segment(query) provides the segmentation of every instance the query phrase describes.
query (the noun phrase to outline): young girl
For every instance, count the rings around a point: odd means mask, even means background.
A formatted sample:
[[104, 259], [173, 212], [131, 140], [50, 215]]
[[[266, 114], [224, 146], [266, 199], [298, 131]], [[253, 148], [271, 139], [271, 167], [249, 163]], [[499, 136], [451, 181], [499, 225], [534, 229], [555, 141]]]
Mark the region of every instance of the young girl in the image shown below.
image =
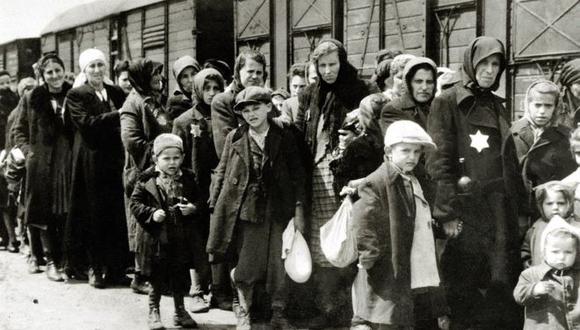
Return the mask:
[[574, 201], [572, 189], [568, 186], [558, 181], [551, 181], [535, 188], [536, 202], [541, 216], [532, 226], [527, 232], [521, 247], [521, 255], [524, 268], [537, 265], [542, 263], [543, 257], [541, 246], [542, 235], [550, 220], [557, 215], [564, 219], [575, 226], [580, 227], [580, 222], [576, 221], [573, 212], [573, 201]]
[[281, 256], [282, 234], [292, 216], [297, 228], [303, 233], [304, 219], [302, 206], [304, 183], [304, 172], [292, 133], [280, 128], [267, 118], [272, 107], [270, 90], [261, 87], [251, 86], [246, 88], [238, 94], [234, 111], [242, 115], [246, 123], [228, 134], [220, 161], [215, 173], [210, 200], [210, 207], [215, 207], [211, 219], [207, 250], [210, 254], [210, 260], [228, 259], [235, 267], [230, 274], [237, 290], [239, 300], [238, 323], [237, 329], [251, 329], [250, 314], [254, 289], [257, 283], [265, 283], [266, 291], [270, 294], [272, 303], [272, 326], [276, 329], [286, 329], [290, 327], [284, 314], [286, 305], [286, 291], [285, 274]]
[[192, 242], [194, 222], [200, 221], [198, 214], [202, 211], [203, 206], [193, 174], [189, 170], [180, 169], [183, 159], [183, 147], [181, 139], [176, 135], [165, 133], [155, 138], [153, 146], [153, 158], [155, 165], [142, 173], [131, 197], [130, 208], [144, 232], [138, 239], [137, 243], [141, 253], [141, 274], [149, 279], [151, 286], [149, 294], [149, 313], [148, 324], [150, 329], [164, 329], [160, 317], [159, 304], [163, 289], [167, 288], [172, 292], [175, 306], [174, 323], [184, 327], [195, 327], [196, 323], [184, 308], [184, 296], [190, 288], [189, 270], [193, 259]]

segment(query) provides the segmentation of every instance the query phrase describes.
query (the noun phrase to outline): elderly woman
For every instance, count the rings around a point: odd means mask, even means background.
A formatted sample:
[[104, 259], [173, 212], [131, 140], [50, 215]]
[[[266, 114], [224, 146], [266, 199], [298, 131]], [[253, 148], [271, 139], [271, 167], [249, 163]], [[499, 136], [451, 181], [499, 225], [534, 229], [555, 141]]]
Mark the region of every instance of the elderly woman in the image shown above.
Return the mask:
[[[24, 96], [19, 113], [12, 130], [14, 142], [26, 156], [27, 175], [25, 192], [25, 222], [29, 227], [30, 241], [33, 245], [40, 241], [47, 263], [46, 274], [49, 279], [55, 281], [63, 281], [60, 269], [64, 261], [62, 249], [66, 217], [69, 211], [69, 205], [72, 141], [72, 133], [70, 125], [63, 117], [63, 108], [66, 94], [72, 86], [64, 81], [65, 65], [56, 54], [47, 54], [38, 61], [38, 69], [45, 83]], [[32, 253], [31, 261], [31, 269], [38, 269], [38, 261]], [[37, 251], [36, 247], [32, 245], [32, 250]]]
[[465, 52], [463, 64], [463, 81], [433, 100], [428, 121], [428, 130], [438, 148], [428, 159], [427, 166], [436, 186], [433, 216], [442, 226], [444, 231], [450, 238], [441, 260], [443, 276], [446, 282], [453, 327], [457, 329], [478, 328], [489, 328], [512, 329], [521, 328], [519, 310], [511, 294], [519, 273], [519, 251], [518, 220], [525, 222], [527, 213], [525, 191], [521, 178], [515, 145], [509, 127], [510, 116], [502, 104], [502, 99], [492, 93], [498, 88], [501, 75], [506, 65], [504, 46], [499, 40], [491, 37], [478, 37], [470, 43]]
[[[89, 284], [96, 288], [103, 288], [107, 284], [116, 284], [120, 279], [124, 279], [124, 266], [127, 243], [123, 195], [122, 173], [123, 169], [123, 146], [121, 141], [119, 111], [125, 99], [125, 93], [118, 87], [105, 83], [107, 68], [106, 56], [99, 49], [88, 49], [80, 54], [79, 61], [81, 73], [75, 82], [79, 86], [70, 90], [67, 95], [67, 113], [74, 126], [72, 189], [69, 219], [68, 239], [76, 253], [81, 246], [85, 251], [89, 269]], [[85, 257], [81, 255], [75, 255], [79, 258]]]
[[129, 250], [135, 254], [135, 275], [130, 287], [136, 293], [147, 293], [149, 289], [141, 275], [141, 255], [136, 242], [141, 230], [128, 208], [129, 199], [132, 193], [139, 174], [153, 164], [152, 158], [152, 148], [154, 139], [160, 134], [170, 132], [171, 128], [167, 113], [157, 99], [162, 89], [162, 76], [163, 64], [147, 59], [140, 59], [133, 62], [128, 68], [128, 78], [133, 88], [120, 111], [121, 129], [121, 137], [125, 150], [125, 164], [123, 172], [123, 179], [125, 191], [125, 205], [127, 212], [127, 224], [129, 244]]
[[168, 100], [167, 105], [167, 109], [171, 122], [193, 106], [195, 103], [195, 99], [193, 95], [193, 85], [194, 77], [201, 69], [200, 64], [192, 57], [188, 55], [178, 58], [173, 65], [173, 74], [177, 82], [177, 86], [172, 96]]
[[[310, 209], [310, 242], [315, 271], [314, 278], [318, 291], [316, 295], [320, 312], [314, 323], [321, 326], [329, 325], [338, 318], [342, 319], [346, 316], [341, 308], [350, 305], [347, 292], [351, 279], [348, 275], [352, 275], [349, 271], [335, 268], [327, 261], [320, 247], [320, 227], [326, 223], [338, 209], [338, 199], [333, 188], [334, 179], [329, 164], [333, 160], [332, 152], [339, 144], [339, 130], [348, 112], [356, 108], [364, 97], [374, 92], [378, 92], [376, 85], [369, 83], [358, 78], [357, 70], [348, 62], [345, 48], [338, 40], [327, 39], [320, 42], [312, 54], [312, 58], [317, 70], [318, 82], [309, 85], [299, 99], [300, 111], [304, 116], [296, 125], [302, 128], [305, 134], [310, 182], [308, 186], [311, 194]], [[299, 228], [305, 224], [295, 223]]]
[[558, 122], [564, 124], [570, 128], [575, 129], [580, 121], [580, 95], [580, 59], [576, 59], [566, 63], [562, 68], [559, 80], [561, 87], [561, 97], [558, 115]]

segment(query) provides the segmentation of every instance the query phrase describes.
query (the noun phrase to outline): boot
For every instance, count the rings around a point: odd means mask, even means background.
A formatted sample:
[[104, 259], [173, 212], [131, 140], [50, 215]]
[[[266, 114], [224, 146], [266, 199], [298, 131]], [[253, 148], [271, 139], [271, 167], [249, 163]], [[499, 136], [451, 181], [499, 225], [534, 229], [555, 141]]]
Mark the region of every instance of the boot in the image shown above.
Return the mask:
[[94, 268], [90, 268], [89, 271], [89, 276], [88, 284], [96, 288], [105, 288], [105, 281], [103, 275], [101, 271]]
[[174, 293], [173, 297], [174, 299], [175, 313], [173, 318], [175, 326], [181, 326], [185, 328], [196, 328], [197, 324], [185, 309], [184, 304], [184, 296]]
[[31, 274], [41, 273], [38, 262], [36, 258], [32, 256], [29, 256], [27, 263], [28, 263], [28, 273]]
[[[235, 288], [238, 294], [239, 304], [238, 311], [236, 314], [238, 320], [236, 330], [251, 330], [251, 322], [250, 309], [252, 305], [253, 293], [253, 286], [237, 285], [236, 284]], [[230, 275], [232, 282], [235, 283], [235, 268], [231, 271]]]
[[273, 329], [278, 329], [282, 330], [287, 329], [295, 329], [297, 328], [292, 325], [291, 325], [289, 321], [286, 317], [284, 313], [284, 310], [279, 308], [273, 308], [272, 312], [271, 322], [270, 322]]
[[133, 280], [131, 282], [130, 287], [134, 293], [139, 294], [147, 294], [150, 292], [151, 288], [150, 284], [143, 279], [140, 273], [135, 273], [134, 276]]
[[48, 279], [54, 281], [59, 282], [64, 280], [61, 273], [57, 268], [54, 262], [55, 261], [53, 261], [49, 259], [47, 263], [46, 270], [46, 274]]
[[152, 289], [149, 294], [149, 307], [148, 326], [150, 330], [161, 330], [165, 329], [161, 321], [160, 314], [159, 306], [161, 295]]

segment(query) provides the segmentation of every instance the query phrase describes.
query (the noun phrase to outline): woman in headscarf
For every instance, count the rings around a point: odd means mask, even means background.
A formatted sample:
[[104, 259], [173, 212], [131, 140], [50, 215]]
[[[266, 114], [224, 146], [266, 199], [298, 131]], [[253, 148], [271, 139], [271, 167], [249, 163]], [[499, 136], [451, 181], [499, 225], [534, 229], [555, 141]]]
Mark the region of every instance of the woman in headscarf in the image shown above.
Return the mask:
[[[211, 109], [211, 105], [213, 98], [224, 90], [224, 81], [221, 74], [215, 69], [211, 68], [202, 69], [194, 78], [193, 87], [193, 94], [196, 102], [193, 108], [188, 110], [176, 119], [173, 126], [173, 133], [181, 137], [183, 142], [185, 158], [182, 166], [193, 170], [201, 195], [201, 200], [205, 201], [209, 200], [209, 191], [212, 171], [217, 165], [219, 160], [213, 143]], [[192, 312], [201, 312], [209, 310], [209, 306], [204, 298], [204, 294], [209, 293], [209, 285], [211, 281], [211, 273], [205, 248], [209, 233], [209, 210], [205, 209], [200, 217], [205, 220], [195, 224], [194, 232], [196, 236], [193, 240], [195, 253], [194, 258], [195, 270], [192, 277], [192, 286], [190, 294], [193, 298], [193, 302], [190, 306]]]
[[558, 122], [572, 129], [575, 129], [580, 121], [580, 59], [576, 59], [566, 63], [562, 68], [558, 83], [561, 85], [561, 98], [558, 113]]
[[[65, 222], [69, 207], [72, 143], [72, 131], [70, 123], [63, 118], [63, 111], [65, 96], [72, 86], [64, 81], [65, 65], [56, 54], [47, 54], [38, 61], [38, 69], [45, 83], [25, 95], [20, 105], [19, 115], [14, 124], [12, 132], [15, 145], [21, 149], [26, 156], [26, 183], [24, 203], [26, 209], [25, 222], [28, 226], [30, 235], [30, 243], [33, 245], [40, 241], [47, 263], [46, 274], [49, 279], [55, 281], [63, 281], [61, 269], [64, 265], [63, 244]], [[31, 256], [31, 269], [38, 269], [38, 261], [34, 252]], [[32, 251], [38, 251], [37, 247], [31, 246]]]
[[129, 246], [129, 250], [135, 254], [135, 276], [131, 284], [132, 290], [136, 293], [148, 293], [149, 287], [141, 275], [141, 254], [137, 245], [138, 239], [142, 229], [138, 226], [135, 218], [129, 210], [128, 205], [130, 197], [133, 192], [138, 175], [153, 164], [152, 157], [152, 148], [154, 139], [161, 133], [167, 133], [171, 132], [171, 126], [164, 108], [159, 102], [159, 96], [162, 90], [162, 76], [163, 64], [147, 59], [139, 59], [128, 65], [128, 79], [133, 87], [120, 111], [121, 131], [121, 137], [125, 150], [125, 163], [123, 173], [123, 179], [125, 191], [125, 204]]
[[172, 96], [168, 99], [167, 106], [167, 110], [171, 122], [193, 106], [195, 103], [195, 99], [193, 93], [193, 85], [194, 77], [201, 69], [200, 64], [192, 57], [188, 55], [178, 58], [173, 65], [173, 74], [177, 82], [177, 86]]
[[[320, 227], [329, 221], [338, 208], [338, 198], [333, 189], [334, 178], [329, 166], [332, 159], [332, 151], [339, 145], [339, 130], [348, 112], [356, 108], [364, 97], [379, 90], [376, 85], [359, 79], [356, 69], [348, 62], [345, 48], [338, 40], [326, 39], [319, 43], [312, 55], [319, 79], [315, 84], [308, 85], [304, 93], [299, 96], [299, 112], [304, 113], [304, 118], [300, 117], [295, 124], [305, 132], [307, 168], [309, 178], [310, 204], [305, 208], [311, 210], [309, 227], [310, 245], [314, 266], [314, 280], [317, 287], [317, 305], [320, 311], [314, 323], [324, 326], [346, 317], [343, 307], [350, 306], [349, 289], [353, 273], [351, 268], [342, 269], [334, 268], [326, 259], [320, 247]], [[294, 223], [303, 233], [305, 224]]]
[[433, 216], [442, 226], [449, 239], [442, 256], [441, 265], [452, 317], [452, 329], [483, 328], [513, 329], [521, 328], [520, 310], [513, 299], [511, 292], [516, 283], [520, 271], [518, 222], [522, 222], [522, 229], [525, 233], [528, 212], [525, 190], [521, 179], [515, 145], [509, 127], [510, 114], [502, 105], [502, 99], [492, 93], [498, 88], [501, 75], [506, 65], [504, 46], [499, 40], [491, 37], [477, 37], [465, 50], [463, 65], [463, 81], [434, 99], [428, 121], [428, 131], [439, 148], [427, 159], [427, 167], [436, 186]]
[[80, 73], [75, 84], [80, 85], [70, 90], [67, 95], [67, 113], [74, 126], [72, 191], [67, 233], [75, 257], [85, 260], [85, 256], [80, 254], [80, 248], [84, 250], [89, 269], [89, 285], [102, 289], [107, 284], [115, 284], [124, 278], [125, 261], [128, 248], [123, 196], [122, 174], [123, 170], [123, 146], [121, 141], [119, 111], [125, 99], [125, 94], [119, 87], [106, 83], [107, 62], [104, 53], [97, 49], [92, 48], [82, 52], [79, 58]]

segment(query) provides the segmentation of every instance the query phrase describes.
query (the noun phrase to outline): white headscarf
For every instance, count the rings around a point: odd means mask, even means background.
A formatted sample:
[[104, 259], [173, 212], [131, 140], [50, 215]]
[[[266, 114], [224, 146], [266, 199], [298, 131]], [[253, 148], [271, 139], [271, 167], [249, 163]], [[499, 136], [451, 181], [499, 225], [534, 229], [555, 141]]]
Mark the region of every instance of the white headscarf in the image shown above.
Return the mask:
[[[101, 61], [107, 65], [106, 57], [104, 53], [98, 49], [94, 48], [89, 48], [81, 53], [79, 57], [79, 61], [80, 73], [76, 78], [73, 87], [77, 87], [81, 86], [87, 82], [87, 78], [85, 72], [86, 67], [90, 64], [95, 61]], [[108, 84], [113, 84], [111, 80], [105, 77], [104, 82]]]

